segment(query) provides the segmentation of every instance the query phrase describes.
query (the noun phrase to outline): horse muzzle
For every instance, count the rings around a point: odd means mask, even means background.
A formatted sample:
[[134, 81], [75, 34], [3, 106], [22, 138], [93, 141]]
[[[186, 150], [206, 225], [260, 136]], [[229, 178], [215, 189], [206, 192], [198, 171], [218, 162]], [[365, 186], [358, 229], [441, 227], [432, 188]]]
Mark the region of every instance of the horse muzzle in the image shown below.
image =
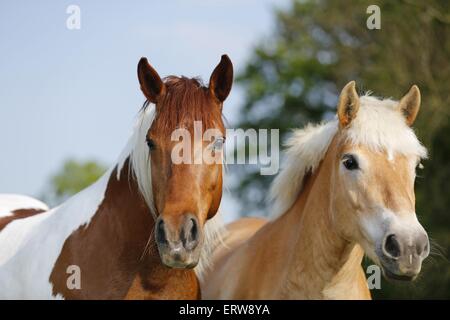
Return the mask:
[[423, 260], [429, 255], [430, 247], [428, 237], [424, 231], [420, 230], [411, 234], [412, 233], [403, 233], [399, 232], [395, 233], [389, 233], [383, 240], [381, 247], [376, 251], [381, 264], [381, 267], [386, 278], [396, 280], [410, 281], [415, 279], [420, 272]]
[[194, 268], [197, 264], [200, 257], [200, 252], [202, 237], [198, 219], [192, 214], [184, 214], [174, 221], [174, 219], [166, 219], [161, 216], [157, 219], [155, 227], [155, 237], [162, 263], [168, 267], [173, 268], [183, 268], [181, 269]]

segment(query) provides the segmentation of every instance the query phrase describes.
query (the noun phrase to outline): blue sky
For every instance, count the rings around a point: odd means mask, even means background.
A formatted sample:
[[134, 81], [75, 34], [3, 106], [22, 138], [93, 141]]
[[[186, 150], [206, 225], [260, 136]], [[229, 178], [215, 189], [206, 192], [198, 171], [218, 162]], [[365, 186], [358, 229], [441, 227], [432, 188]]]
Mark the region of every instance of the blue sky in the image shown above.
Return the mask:
[[[237, 71], [241, 70], [251, 55], [251, 49], [264, 38], [270, 36], [274, 26], [273, 8], [287, 6], [289, 0], [228, 0], [206, 1], [185, 1], [0, 1], [0, 193], [11, 192], [40, 196], [50, 177], [69, 158], [98, 160], [109, 165], [113, 164], [127, 140], [136, 114], [144, 99], [139, 89], [136, 73], [137, 62], [141, 56], [146, 56], [162, 77], [170, 74], [202, 77], [206, 82], [222, 53], [228, 53]], [[234, 120], [242, 100], [242, 92], [236, 85], [224, 107], [225, 117]], [[81, 30], [70, 30], [66, 28], [67, 8], [71, 3], [81, 8]]]

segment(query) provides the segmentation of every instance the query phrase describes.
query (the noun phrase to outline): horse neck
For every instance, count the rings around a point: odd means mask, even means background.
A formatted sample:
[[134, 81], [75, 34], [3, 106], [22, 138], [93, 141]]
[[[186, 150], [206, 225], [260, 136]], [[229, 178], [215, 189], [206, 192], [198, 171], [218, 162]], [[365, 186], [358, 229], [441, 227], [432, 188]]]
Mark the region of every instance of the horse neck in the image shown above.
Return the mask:
[[[60, 294], [66, 298], [120, 299], [125, 297], [133, 282], [138, 278], [140, 283], [145, 283], [149, 290], [162, 288], [169, 282], [174, 272], [162, 265], [156, 247], [153, 236], [154, 222], [153, 218], [134, 178], [130, 178], [131, 174], [128, 159], [121, 170], [119, 177], [117, 175], [117, 168], [110, 174], [103, 200], [87, 226], [81, 226], [67, 238], [53, 270], [50, 279], [53, 284], [54, 294]], [[77, 265], [81, 271], [81, 290], [68, 290], [66, 285], [67, 275], [66, 271], [69, 265]]]
[[[330, 185], [332, 174], [333, 176], [331, 157], [327, 156], [315, 173], [307, 178], [303, 189], [292, 208], [283, 216], [283, 223], [287, 224], [285, 230], [289, 228], [293, 231], [287, 235], [289, 238], [288, 243], [294, 244], [290, 250], [291, 254], [287, 275], [286, 295], [297, 294], [305, 298], [332, 298], [342, 292], [336, 292], [336, 288], [342, 289], [348, 286], [354, 286], [356, 281], [360, 280], [361, 264], [363, 253], [360, 247], [345, 240], [334, 230], [332, 221]], [[298, 227], [292, 229], [293, 225]]]

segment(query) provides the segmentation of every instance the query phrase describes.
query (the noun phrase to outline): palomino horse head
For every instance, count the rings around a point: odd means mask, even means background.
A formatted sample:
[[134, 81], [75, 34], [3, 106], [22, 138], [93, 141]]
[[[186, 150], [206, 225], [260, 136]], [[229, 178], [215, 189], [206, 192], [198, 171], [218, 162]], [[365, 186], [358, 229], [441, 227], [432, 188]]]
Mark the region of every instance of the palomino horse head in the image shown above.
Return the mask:
[[[202, 154], [206, 150], [221, 155], [225, 134], [222, 116], [222, 106], [231, 89], [233, 77], [233, 67], [229, 58], [224, 54], [220, 62], [212, 73], [208, 87], [203, 86], [198, 80], [172, 76], [162, 79], [148, 63], [146, 58], [142, 58], [138, 65], [138, 77], [142, 91], [149, 102], [155, 104], [155, 114], [154, 119], [146, 135], [146, 143], [150, 151], [151, 180], [155, 215], [155, 237], [162, 262], [169, 267], [182, 268], [192, 268], [198, 263], [203, 240], [203, 227], [207, 219], [213, 217], [218, 210], [222, 194], [222, 164], [218, 162], [198, 162], [189, 156], [187, 161], [179, 163], [173, 161], [174, 149], [180, 143], [173, 139], [174, 132], [187, 133], [183, 137], [183, 152], [195, 155]], [[215, 129], [219, 133], [204, 140], [200, 137], [209, 129]], [[200, 122], [199, 129], [195, 124], [196, 120]]]
[[332, 153], [334, 164], [332, 183], [334, 215], [332, 220], [342, 236], [347, 240], [359, 243], [365, 251], [382, 269], [385, 276], [393, 279], [412, 280], [420, 273], [422, 261], [429, 255], [430, 248], [427, 234], [416, 217], [414, 187], [416, 168], [420, 163], [420, 159], [426, 156], [426, 150], [420, 143], [410, 127], [414, 122], [420, 107], [420, 93], [417, 86], [413, 86], [405, 96], [398, 102], [389, 99], [383, 100], [368, 96], [359, 97], [355, 89], [355, 81], [344, 86], [339, 99], [338, 110], [339, 129], [335, 138], [335, 147]]

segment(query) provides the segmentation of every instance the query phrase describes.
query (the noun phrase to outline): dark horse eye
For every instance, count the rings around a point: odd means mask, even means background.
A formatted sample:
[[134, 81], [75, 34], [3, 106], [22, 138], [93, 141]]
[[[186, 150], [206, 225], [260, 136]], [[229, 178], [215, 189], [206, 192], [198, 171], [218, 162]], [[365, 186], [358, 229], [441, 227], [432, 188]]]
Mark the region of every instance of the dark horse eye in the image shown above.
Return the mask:
[[148, 138], [147, 137], [146, 142], [150, 150], [154, 150], [156, 146], [153, 140]]
[[357, 161], [353, 155], [352, 155], [347, 154], [343, 156], [343, 165], [347, 168], [345, 169], [351, 170], [355, 170], [359, 169], [359, 166]]

